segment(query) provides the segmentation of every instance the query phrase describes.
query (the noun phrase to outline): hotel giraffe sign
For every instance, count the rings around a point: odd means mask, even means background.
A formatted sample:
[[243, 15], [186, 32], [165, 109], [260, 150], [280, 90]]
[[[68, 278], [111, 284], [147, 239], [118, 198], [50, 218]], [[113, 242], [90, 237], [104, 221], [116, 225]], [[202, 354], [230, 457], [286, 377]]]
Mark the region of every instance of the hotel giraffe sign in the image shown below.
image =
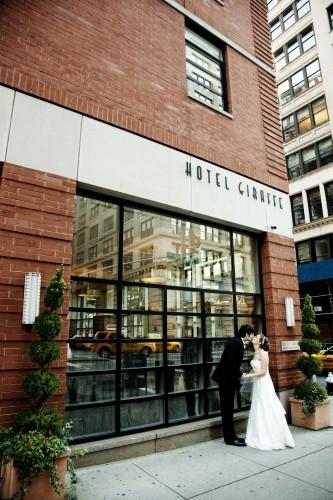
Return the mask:
[[253, 185], [250, 181], [241, 180], [241, 181], [232, 182], [227, 174], [219, 172], [217, 167], [216, 169], [204, 167], [198, 164], [192, 167], [192, 163], [190, 161], [186, 161], [185, 175], [195, 179], [200, 182], [214, 185], [216, 188], [228, 191], [232, 190], [240, 196], [250, 198], [264, 204], [283, 210], [282, 198], [266, 189], [261, 188], [259, 189]]

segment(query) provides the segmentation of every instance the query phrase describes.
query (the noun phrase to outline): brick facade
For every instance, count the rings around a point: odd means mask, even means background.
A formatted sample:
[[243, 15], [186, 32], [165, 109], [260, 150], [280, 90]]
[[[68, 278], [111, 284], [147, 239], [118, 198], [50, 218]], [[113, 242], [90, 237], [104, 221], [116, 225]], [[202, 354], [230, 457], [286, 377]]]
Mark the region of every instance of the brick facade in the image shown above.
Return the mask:
[[[131, 2], [131, 9], [126, 1], [113, 0], [108, 2], [81, 0], [73, 4], [63, 0], [46, 0], [37, 4], [21, 1], [4, 0], [0, 6], [2, 37], [0, 49], [0, 83], [12, 87], [133, 132], [225, 167], [287, 192], [287, 179], [283, 159], [281, 133], [279, 124], [274, 79], [234, 49], [227, 47], [227, 56], [230, 110], [233, 116], [231, 120], [188, 98], [186, 88], [184, 34], [184, 16], [161, 0], [137, 0]], [[187, 0], [178, 3], [267, 64], [272, 64], [268, 29], [265, 19], [266, 0], [253, 0], [248, 2], [228, 1], [224, 7], [212, 0], [201, 1]]]
[[[23, 377], [27, 370], [37, 367], [28, 359], [27, 348], [33, 337], [30, 326], [22, 325], [23, 286], [25, 272], [40, 272], [42, 276], [42, 293], [59, 265], [63, 263], [65, 270], [65, 281], [69, 284], [72, 246], [72, 222], [74, 206], [75, 182], [53, 175], [5, 163], [2, 167], [1, 176], [0, 227], [0, 350], [1, 382], [0, 425], [12, 423], [13, 416], [24, 403], [25, 396], [20, 387]], [[53, 404], [63, 411], [65, 386], [65, 375], [67, 359], [67, 344], [68, 328], [67, 317], [69, 302], [67, 289], [65, 302], [61, 311], [64, 326], [58, 341], [61, 345], [62, 353], [60, 360], [54, 364], [54, 369], [61, 379], [61, 389], [53, 400]]]
[[[300, 302], [298, 291], [297, 270], [295, 260], [295, 249], [293, 240], [270, 233], [266, 234], [261, 245], [261, 257], [262, 279], [264, 291], [264, 306], [266, 322], [266, 329], [270, 342], [270, 371], [278, 392], [290, 388], [301, 379], [301, 374], [295, 367], [296, 360], [299, 356], [299, 352], [281, 352], [281, 340], [300, 340], [300, 323], [301, 319]], [[286, 327], [284, 298], [291, 295], [295, 305], [295, 327]]]

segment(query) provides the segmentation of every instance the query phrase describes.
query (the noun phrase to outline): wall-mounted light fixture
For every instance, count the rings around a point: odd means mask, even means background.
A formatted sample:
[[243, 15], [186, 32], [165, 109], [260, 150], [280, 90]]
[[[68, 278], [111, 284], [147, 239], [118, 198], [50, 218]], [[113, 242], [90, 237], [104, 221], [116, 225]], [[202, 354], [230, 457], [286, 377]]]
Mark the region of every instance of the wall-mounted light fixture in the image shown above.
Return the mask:
[[24, 296], [23, 305], [22, 324], [33, 324], [37, 315], [39, 314], [40, 295], [41, 283], [41, 273], [35, 272], [25, 273]]
[[291, 327], [295, 326], [295, 317], [294, 306], [294, 302], [292, 297], [285, 297], [285, 307], [286, 321], [287, 327]]

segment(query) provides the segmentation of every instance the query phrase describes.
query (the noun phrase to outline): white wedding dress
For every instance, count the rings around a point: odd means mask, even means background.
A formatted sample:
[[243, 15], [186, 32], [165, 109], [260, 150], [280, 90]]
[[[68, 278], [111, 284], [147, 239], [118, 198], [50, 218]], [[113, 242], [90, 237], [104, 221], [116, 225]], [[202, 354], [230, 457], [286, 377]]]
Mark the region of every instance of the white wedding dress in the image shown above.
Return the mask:
[[[275, 392], [274, 386], [268, 370], [264, 376], [253, 377], [253, 384], [252, 399], [247, 428], [247, 432], [245, 441], [248, 446], [261, 450], [277, 450], [296, 446], [286, 421], [285, 415], [285, 411]], [[261, 368], [261, 362], [255, 359], [250, 362], [253, 370], [257, 373]], [[267, 356], [268, 363], [268, 353], [262, 350], [262, 355]]]

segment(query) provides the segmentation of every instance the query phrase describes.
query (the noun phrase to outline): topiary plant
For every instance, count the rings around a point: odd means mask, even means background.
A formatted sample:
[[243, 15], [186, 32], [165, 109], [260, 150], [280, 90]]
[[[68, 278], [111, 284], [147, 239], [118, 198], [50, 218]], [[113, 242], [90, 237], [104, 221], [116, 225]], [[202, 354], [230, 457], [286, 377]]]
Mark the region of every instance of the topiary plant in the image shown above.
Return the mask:
[[[46, 411], [45, 404], [58, 390], [60, 383], [59, 377], [49, 369], [49, 365], [60, 358], [60, 350], [59, 345], [53, 340], [60, 333], [62, 326], [62, 321], [57, 311], [63, 304], [65, 284], [63, 277], [63, 266], [60, 266], [51, 280], [46, 290], [44, 298], [45, 311], [41, 312], [37, 317], [33, 326], [33, 331], [39, 338], [33, 341], [29, 348], [29, 355], [31, 360], [39, 365], [39, 369], [29, 373], [25, 377], [22, 383], [22, 387], [32, 404], [31, 408], [18, 413], [16, 417], [16, 424], [19, 430], [24, 429], [25, 432], [30, 431], [42, 431], [48, 435], [53, 434], [58, 425], [52, 427], [53, 430], [51, 434], [46, 427], [46, 422], [52, 420], [45, 418]], [[62, 421], [61, 414], [54, 409], [52, 412], [53, 417], [57, 422]]]
[[57, 310], [63, 304], [65, 284], [63, 277], [62, 265], [56, 272], [46, 290], [44, 301], [46, 311], [39, 313], [32, 330], [39, 337], [31, 343], [28, 351], [30, 359], [40, 367], [28, 374], [23, 378], [22, 386], [32, 405], [16, 414], [15, 428], [0, 428], [0, 458], [4, 464], [11, 462], [17, 471], [20, 485], [13, 498], [23, 499], [28, 492], [33, 480], [44, 471], [49, 471], [48, 479], [60, 498], [63, 498], [65, 484], [60, 479], [57, 461], [64, 452], [67, 463], [67, 470], [70, 476], [70, 487], [74, 488], [77, 481], [74, 469], [73, 458], [84, 454], [83, 450], [76, 451], [72, 456], [68, 456], [68, 434], [71, 424], [64, 424], [63, 418], [58, 410], [46, 404], [49, 399], [57, 392], [60, 384], [60, 379], [50, 368], [50, 364], [60, 358], [60, 347], [53, 339], [61, 332], [62, 322]]
[[294, 391], [294, 398], [303, 400], [303, 412], [313, 414], [315, 413], [316, 404], [321, 402], [328, 398], [327, 391], [313, 380], [314, 375], [319, 375], [322, 371], [322, 361], [314, 356], [320, 352], [322, 346], [318, 339], [319, 333], [319, 329], [315, 322], [315, 312], [312, 303], [312, 298], [308, 293], [305, 297], [302, 312], [302, 328], [303, 338], [299, 343], [301, 349], [304, 354], [296, 361], [296, 367], [302, 371], [307, 379], [296, 385]]

